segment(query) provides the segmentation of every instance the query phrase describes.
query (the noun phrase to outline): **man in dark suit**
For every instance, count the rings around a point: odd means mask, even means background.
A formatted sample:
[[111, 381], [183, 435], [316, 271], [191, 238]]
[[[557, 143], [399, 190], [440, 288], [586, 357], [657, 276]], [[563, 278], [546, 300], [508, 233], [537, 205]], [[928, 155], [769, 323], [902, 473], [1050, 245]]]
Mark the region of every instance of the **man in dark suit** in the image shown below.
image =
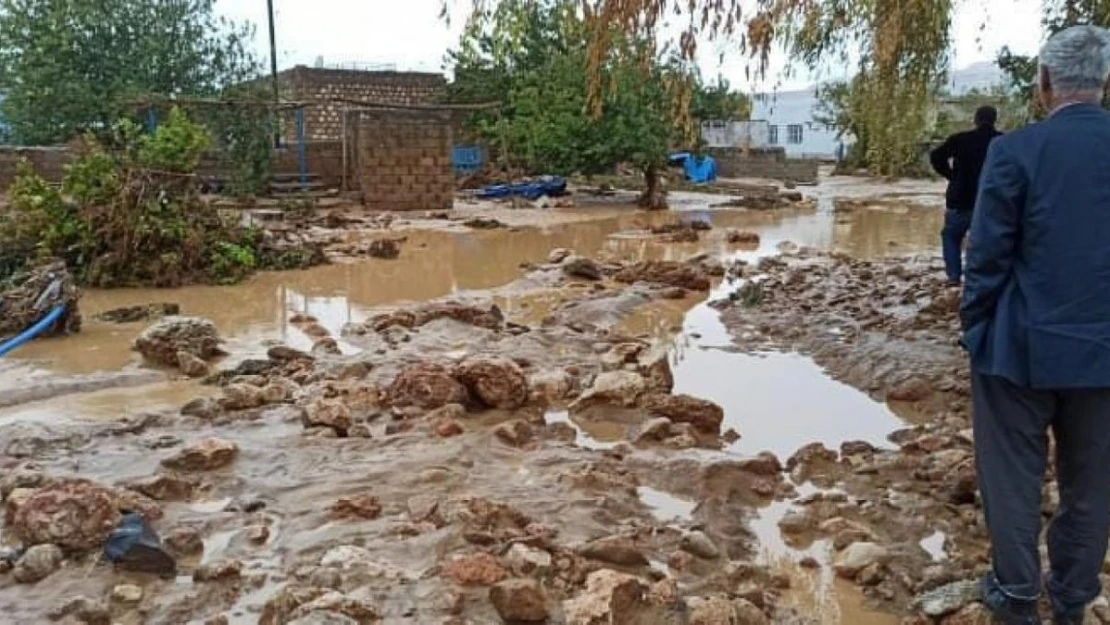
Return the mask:
[[1081, 623], [1085, 605], [1098, 596], [1110, 522], [1110, 117], [1100, 104], [1110, 70], [1110, 31], [1090, 26], [1076, 26], [1054, 35], [1039, 53], [1040, 96], [1050, 116], [1044, 121], [995, 139], [989, 148], [970, 234], [961, 317], [972, 368], [972, 404], [977, 473], [992, 546], [993, 573], [983, 581], [984, 603], [1005, 623], [1041, 623], [1035, 612], [1042, 581], [1038, 543], [1041, 524], [1041, 500], [1051, 429], [1055, 443], [1055, 475], [1059, 490], [1059, 505], [1047, 535], [1049, 567], [1046, 585], [1056, 623]]
[[990, 142], [1000, 134], [995, 128], [998, 113], [994, 107], [984, 106], [976, 110], [974, 118], [975, 129], [951, 135], [944, 143], [931, 152], [930, 159], [933, 169], [947, 181], [945, 222], [941, 235], [946, 271], [950, 284], [959, 285], [962, 278], [962, 246], [972, 220], [972, 213], [977, 196], [979, 180]]

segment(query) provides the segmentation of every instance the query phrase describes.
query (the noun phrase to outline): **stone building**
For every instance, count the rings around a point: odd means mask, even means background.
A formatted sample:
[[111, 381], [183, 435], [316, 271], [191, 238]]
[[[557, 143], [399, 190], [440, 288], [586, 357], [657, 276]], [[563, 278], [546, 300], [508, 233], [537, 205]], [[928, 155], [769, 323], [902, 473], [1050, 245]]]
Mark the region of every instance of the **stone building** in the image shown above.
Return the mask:
[[[342, 137], [342, 109], [360, 104], [426, 105], [434, 103], [446, 88], [446, 78], [441, 74], [433, 73], [314, 68], [301, 65], [278, 73], [278, 82], [283, 100], [305, 103], [305, 136], [308, 141], [340, 141]], [[292, 142], [296, 136], [295, 124], [286, 123], [285, 137]]]

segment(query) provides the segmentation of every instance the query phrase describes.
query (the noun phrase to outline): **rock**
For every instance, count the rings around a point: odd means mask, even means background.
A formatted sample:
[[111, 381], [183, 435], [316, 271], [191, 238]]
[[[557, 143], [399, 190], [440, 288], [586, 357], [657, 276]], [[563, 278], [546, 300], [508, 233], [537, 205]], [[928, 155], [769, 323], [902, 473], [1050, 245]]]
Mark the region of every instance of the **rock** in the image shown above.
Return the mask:
[[144, 593], [142, 588], [136, 585], [130, 584], [121, 584], [114, 587], [111, 594], [112, 600], [121, 603], [138, 603], [142, 598]]
[[150, 361], [175, 368], [179, 363], [178, 353], [184, 352], [205, 361], [224, 354], [216, 327], [211, 321], [197, 317], [177, 316], [168, 316], [147, 328], [134, 340], [134, 348]]
[[336, 591], [326, 591], [321, 595], [293, 610], [290, 616], [294, 621], [305, 619], [314, 614], [327, 614], [340, 616], [360, 625], [369, 625], [381, 623], [381, 616], [375, 607], [367, 601], [348, 596]]
[[930, 383], [926, 380], [922, 378], [914, 376], [902, 381], [889, 390], [887, 395], [887, 399], [893, 401], [914, 402], [923, 400], [932, 395], [932, 388]]
[[670, 363], [670, 351], [669, 344], [662, 342], [657, 342], [641, 352], [637, 357], [637, 364], [639, 372], [645, 379], [648, 390], [659, 393], [667, 394], [672, 392], [674, 383], [673, 373]]
[[515, 447], [522, 447], [526, 445], [534, 438], [535, 434], [533, 427], [525, 421], [517, 419], [500, 424], [496, 427], [493, 432], [495, 436], [505, 444]]
[[242, 573], [243, 563], [237, 560], [221, 560], [216, 562], [200, 566], [194, 571], [193, 578], [194, 582], [207, 582], [231, 580], [240, 578]]
[[186, 403], [180, 410], [182, 416], [190, 416], [206, 420], [211, 420], [220, 414], [221, 410], [220, 402], [214, 398], [206, 397], [200, 397], [192, 400]]
[[245, 410], [260, 407], [265, 404], [265, 398], [262, 388], [250, 384], [235, 383], [227, 385], [223, 390], [224, 396], [218, 401], [221, 407], [228, 410]]
[[656, 442], [662, 441], [672, 435], [672, 430], [673, 424], [670, 419], [663, 417], [658, 417], [647, 421], [641, 424], [631, 438], [635, 443]]
[[732, 603], [727, 597], [721, 596], [712, 597], [692, 597], [686, 601], [689, 612], [689, 625], [733, 625], [736, 621], [735, 609]]
[[605, 372], [598, 374], [591, 387], [584, 392], [581, 397], [572, 404], [572, 408], [585, 407], [590, 405], [605, 404], [629, 407], [635, 406], [640, 397], [645, 391], [647, 386], [643, 377], [637, 373], [620, 370]]
[[549, 369], [530, 374], [528, 382], [531, 401], [547, 406], [555, 405], [564, 400], [569, 395], [572, 385], [572, 381], [569, 375], [562, 369]]
[[112, 621], [110, 610], [105, 603], [83, 596], [79, 596], [69, 600], [59, 608], [51, 611], [48, 615], [49, 620], [58, 621], [68, 618], [84, 625], [110, 625]]
[[207, 363], [198, 357], [186, 351], [179, 351], [177, 354], [177, 366], [187, 377], [200, 378], [209, 375], [209, 368]]
[[138, 492], [152, 499], [160, 501], [185, 501], [191, 499], [199, 483], [194, 479], [170, 475], [158, 474], [149, 477], [131, 481], [125, 484], [125, 487]]
[[470, 391], [471, 395], [479, 400], [487, 407], [506, 410], [512, 410], [523, 406], [529, 398], [529, 386], [527, 378], [519, 367], [510, 360], [502, 358], [492, 358], [480, 357], [466, 360], [455, 369], [455, 377]]
[[62, 550], [58, 546], [51, 544], [38, 544], [29, 548], [16, 563], [13, 572], [14, 581], [25, 584], [34, 583], [46, 578], [58, 569], [64, 557]]
[[587, 578], [585, 591], [578, 596], [563, 602], [564, 611], [567, 625], [597, 625], [647, 623], [652, 621], [637, 621], [638, 614], [646, 605], [645, 597], [649, 590], [648, 584], [639, 578], [607, 569], [592, 572]]
[[736, 625], [769, 625], [770, 621], [766, 615], [754, 604], [749, 600], [742, 598], [733, 599], [733, 605], [735, 621]]
[[340, 545], [330, 549], [321, 557], [320, 565], [324, 567], [335, 568], [347, 570], [360, 566], [373, 560], [373, 556], [367, 549], [353, 545]]
[[980, 603], [973, 603], [966, 606], [956, 613], [946, 617], [939, 622], [943, 625], [982, 625], [995, 622], [989, 611]]
[[94, 318], [100, 321], [112, 323], [132, 323], [167, 316], [180, 314], [180, 306], [175, 303], [162, 302], [124, 307], [110, 310], [96, 314]]
[[256, 545], [261, 545], [266, 543], [270, 536], [270, 530], [268, 526], [264, 525], [253, 525], [246, 528], [244, 533], [248, 541]]
[[537, 623], [546, 621], [549, 616], [543, 591], [537, 582], [531, 579], [511, 579], [496, 584], [490, 590], [489, 597], [491, 602], [504, 622], [511, 623]]
[[448, 438], [460, 435], [464, 433], [464, 429], [457, 421], [451, 420], [442, 420], [435, 427], [435, 431], [436, 435], [442, 438]]
[[649, 561], [640, 548], [639, 549], [629, 537], [617, 535], [599, 539], [590, 542], [578, 549], [578, 554], [583, 557], [619, 566], [635, 567], [648, 565]]
[[702, 268], [694, 265], [672, 261], [644, 261], [623, 269], [614, 276], [615, 280], [622, 283], [630, 284], [640, 282], [678, 287], [694, 291], [707, 291], [710, 287], [710, 278]]
[[267, 358], [274, 361], [283, 362], [295, 361], [299, 360], [304, 361], [310, 361], [315, 360], [313, 356], [305, 352], [290, 347], [285, 345], [276, 345], [267, 349]]
[[720, 555], [720, 551], [709, 537], [704, 533], [700, 531], [691, 531], [686, 533], [682, 536], [680, 545], [682, 549], [700, 558], [710, 560], [717, 559]]
[[760, 237], [757, 233], [749, 231], [743, 231], [731, 230], [726, 234], [726, 239], [728, 243], [732, 244], [750, 246], [758, 246], [760, 242]]
[[359, 625], [359, 622], [347, 616], [328, 611], [314, 611], [288, 622], [288, 625]]
[[299, 389], [296, 383], [286, 378], [276, 378], [262, 388], [262, 397], [265, 404], [272, 404], [288, 402], [295, 398]]
[[372, 258], [387, 259], [394, 259], [398, 258], [401, 252], [401, 244], [406, 240], [403, 238], [399, 239], [392, 238], [388, 239], [376, 239], [370, 242], [366, 247], [366, 254]]
[[856, 581], [859, 585], [867, 587], [878, 585], [884, 578], [884, 570], [882, 564], [875, 562], [862, 569], [856, 577]]
[[517, 573], [528, 575], [535, 573], [542, 574], [551, 568], [552, 562], [551, 554], [546, 551], [520, 543], [513, 543], [505, 557], [510, 568]]
[[[10, 517], [11, 523], [8, 528], [27, 545], [54, 544], [68, 551], [82, 551], [99, 548], [121, 517], [119, 509], [121, 504], [119, 493], [86, 480], [62, 480], [28, 492]], [[9, 497], [9, 509], [18, 492], [18, 488]]]
[[434, 422], [448, 420], [457, 420], [465, 418], [467, 414], [466, 408], [460, 404], [449, 404], [431, 411], [427, 413], [426, 418], [430, 421]]
[[874, 534], [869, 528], [861, 524], [842, 517], [835, 517], [821, 523], [818, 528], [823, 534], [833, 536], [834, 549], [841, 550], [856, 542], [869, 542], [874, 540]]
[[638, 354], [642, 352], [645, 346], [639, 343], [621, 343], [613, 346], [605, 353], [601, 357], [602, 366], [605, 371], [611, 371], [625, 368], [625, 365], [636, 362]]
[[602, 276], [601, 269], [597, 263], [590, 259], [578, 256], [565, 259], [562, 264], [563, 272], [570, 277], [579, 278], [592, 281], [600, 280]]
[[415, 406], [429, 410], [438, 408], [451, 404], [467, 404], [469, 400], [466, 388], [450, 375], [447, 369], [441, 365], [427, 362], [421, 362], [407, 367], [396, 377], [387, 392], [390, 403], [396, 406]]
[[220, 439], [210, 438], [202, 440], [171, 457], [162, 460], [162, 465], [171, 469], [185, 471], [209, 471], [225, 467], [231, 464], [238, 455], [239, 449], [235, 443]]
[[792, 510], [784, 515], [778, 522], [778, 526], [781, 532], [785, 534], [801, 534], [813, 529], [813, 520], [805, 510]]
[[358, 519], [371, 520], [376, 519], [381, 515], [382, 507], [378, 498], [370, 495], [359, 495], [357, 496], [340, 498], [331, 506], [330, 513], [332, 518], [339, 519]]
[[354, 423], [350, 410], [342, 400], [316, 399], [308, 404], [303, 412], [302, 421], [306, 428], [317, 427], [329, 427], [341, 435], [345, 435]]
[[772, 453], [766, 451], [760, 453], [754, 458], [745, 459], [738, 462], [738, 467], [742, 470], [757, 476], [770, 477], [776, 476], [784, 470], [780, 460]]
[[914, 607], [929, 617], [938, 618], [958, 611], [980, 598], [980, 591], [979, 582], [975, 580], [964, 580], [948, 584], [923, 593], [917, 596], [913, 603]]
[[834, 560], [833, 567], [837, 574], [844, 578], [854, 579], [862, 569], [874, 563], [885, 563], [890, 554], [883, 546], [870, 542], [856, 542], [839, 553]]
[[646, 397], [643, 402], [644, 408], [652, 415], [667, 418], [676, 423], [691, 423], [699, 432], [717, 435], [724, 417], [724, 411], [720, 406], [712, 402], [687, 395], [672, 395], [654, 394]]
[[455, 558], [441, 567], [441, 574], [456, 583], [465, 586], [491, 586], [507, 578], [508, 574], [502, 565], [490, 554], [482, 552]]
[[549, 264], [560, 264], [572, 255], [573, 251], [563, 248], [556, 248], [549, 253], [548, 260]]
[[660, 298], [668, 300], [681, 300], [687, 298], [687, 291], [680, 287], [665, 287], [658, 292]]
[[194, 556], [203, 552], [204, 548], [203, 538], [197, 529], [190, 527], [180, 527], [172, 530], [166, 535], [164, 541], [167, 547], [175, 553], [181, 556]]

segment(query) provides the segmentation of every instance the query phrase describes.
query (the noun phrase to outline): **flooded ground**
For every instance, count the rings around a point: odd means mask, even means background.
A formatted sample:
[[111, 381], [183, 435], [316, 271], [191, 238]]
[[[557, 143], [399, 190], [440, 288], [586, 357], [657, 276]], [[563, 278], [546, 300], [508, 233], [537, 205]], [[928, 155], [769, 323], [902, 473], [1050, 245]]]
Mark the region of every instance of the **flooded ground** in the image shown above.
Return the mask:
[[[385, 310], [444, 297], [486, 293], [510, 322], [536, 327], [579, 314], [566, 306], [591, 291], [574, 284], [552, 288], [529, 272], [558, 248], [614, 264], [652, 260], [685, 261], [703, 254], [724, 263], [758, 260], [798, 246], [841, 252], [861, 260], [913, 254], [935, 255], [942, 213], [925, 205], [939, 200], [938, 189], [922, 184], [897, 185], [895, 204], [834, 211], [835, 197], [865, 198], [892, 191], [888, 187], [836, 180], [815, 190], [817, 209], [786, 209], [761, 212], [708, 209], [713, 197], [676, 193], [673, 213], [640, 213], [618, 208], [564, 210], [536, 226], [465, 233], [421, 228], [399, 231], [407, 238], [396, 260], [358, 260], [297, 272], [262, 274], [237, 287], [88, 291], [80, 304], [88, 321], [79, 336], [33, 343], [0, 364], [0, 395], [43, 381], [140, 371], [161, 379], [84, 392], [78, 385], [57, 396], [0, 409], [6, 423], [110, 422], [123, 417], [175, 409], [199, 397], [217, 397], [218, 390], [142, 364], [129, 345], [146, 323], [116, 324], [94, 320], [97, 312], [165, 300], [179, 304], [183, 313], [211, 319], [226, 340], [227, 366], [248, 357], [261, 358], [277, 343], [308, 352], [318, 340], [297, 317], [312, 316], [345, 355], [369, 354], [365, 336], [350, 332]], [[476, 493], [527, 506], [529, 517], [562, 520], [560, 543], [589, 540], [642, 517], [688, 529], [699, 518], [715, 529], [733, 514], [706, 508], [707, 500], [679, 489], [658, 488], [650, 475], [624, 475], [601, 458], [628, 453], [626, 425], [577, 417], [557, 405], [539, 420], [551, 431], [561, 424], [578, 434], [573, 448], [541, 446], [526, 454], [490, 445], [489, 438], [470, 433], [478, 422], [463, 421], [467, 433], [432, 446], [371, 422], [374, 438], [304, 438], [298, 421], [274, 412], [209, 428], [236, 441], [240, 448], [235, 475], [219, 472], [186, 503], [166, 503], [166, 516], [181, 525], [205, 528], [202, 566], [234, 557], [260, 582], [228, 598], [207, 588], [186, 595], [150, 581], [147, 590], [170, 597], [168, 604], [148, 608], [142, 619], [123, 609], [124, 622], [152, 622], [175, 615], [193, 623], [205, 601], [228, 616], [224, 623], [257, 623], [259, 608], [278, 593], [278, 581], [293, 579], [291, 560], [320, 559], [322, 549], [350, 543], [373, 555], [373, 579], [360, 599], [375, 601], [385, 622], [423, 622], [419, 605], [458, 596], [424, 574], [459, 543], [442, 535], [450, 525], [421, 519], [411, 498], [423, 489], [446, 494]], [[835, 449], [849, 440], [894, 448], [888, 437], [908, 423], [860, 387], [835, 380], [810, 356], [789, 351], [742, 348], [710, 302], [728, 297], [739, 283], [725, 279], [708, 293], [650, 299], [612, 325], [627, 337], [665, 342], [676, 393], [709, 400], [724, 409], [721, 430], [733, 429], [740, 437], [717, 448], [672, 453], [678, 463], [752, 458], [766, 450], [783, 459], [813, 442]], [[757, 562], [790, 577], [790, 589], [779, 598], [799, 622], [873, 624], [898, 622], [898, 618], [873, 606], [853, 583], [834, 574], [830, 539], [788, 544], [778, 526], [799, 498], [816, 492], [812, 485], [785, 482], [796, 493], [745, 503]], [[124, 439], [104, 439], [93, 458], [73, 447], [42, 458], [47, 467], [77, 456], [81, 475], [110, 483], [147, 476], [158, 468], [154, 459], [137, 460]], [[381, 495], [386, 518], [355, 526], [321, 518], [320, 511], [337, 498], [367, 491]], [[642, 232], [676, 219], [708, 219], [714, 226], [695, 243], [670, 243]], [[921, 550], [935, 561], [945, 560], [945, 531], [935, 530], [919, 539]], [[243, 521], [236, 510], [242, 500], [254, 497], [282, 503]], [[12, 589], [0, 589], [0, 603], [29, 618], [37, 612]], [[69, 594], [104, 592], [99, 584], [69, 576], [58, 587]], [[461, 601], [471, 623], [496, 618], [467, 594]], [[757, 232], [760, 243], [745, 250], [725, 240], [730, 230]], [[251, 548], [244, 533], [259, 524], [269, 527], [264, 549]], [[486, 339], [464, 333], [454, 339], [457, 351]], [[418, 355], [421, 337], [413, 334], [411, 347], [389, 347]], [[666, 538], [654, 538], [643, 549], [666, 549]], [[495, 413], [481, 421], [493, 427], [507, 419]], [[580, 492], [584, 483], [602, 487], [592, 495]], [[395, 531], [405, 531], [405, 542], [390, 542]], [[171, 430], [167, 436], [191, 439], [196, 436]], [[816, 560], [817, 568], [798, 566], [806, 558]], [[680, 588], [697, 585], [679, 574]], [[197, 586], [188, 577], [175, 583]]]

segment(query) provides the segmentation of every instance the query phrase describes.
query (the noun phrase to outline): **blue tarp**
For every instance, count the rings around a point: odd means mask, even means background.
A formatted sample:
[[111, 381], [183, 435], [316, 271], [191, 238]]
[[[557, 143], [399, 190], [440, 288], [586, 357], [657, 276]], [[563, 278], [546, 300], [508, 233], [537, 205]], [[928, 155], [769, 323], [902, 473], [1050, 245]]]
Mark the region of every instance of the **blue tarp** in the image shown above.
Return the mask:
[[715, 161], [711, 156], [706, 155], [699, 158], [688, 152], [678, 152], [670, 154], [667, 161], [673, 165], [682, 164], [686, 180], [695, 183], [703, 183], [715, 181], [717, 177], [717, 171]]
[[565, 194], [567, 183], [564, 178], [553, 176], [533, 181], [487, 186], [478, 193], [476, 197], [488, 199], [518, 196], [531, 200], [535, 200], [542, 196], [560, 196]]

